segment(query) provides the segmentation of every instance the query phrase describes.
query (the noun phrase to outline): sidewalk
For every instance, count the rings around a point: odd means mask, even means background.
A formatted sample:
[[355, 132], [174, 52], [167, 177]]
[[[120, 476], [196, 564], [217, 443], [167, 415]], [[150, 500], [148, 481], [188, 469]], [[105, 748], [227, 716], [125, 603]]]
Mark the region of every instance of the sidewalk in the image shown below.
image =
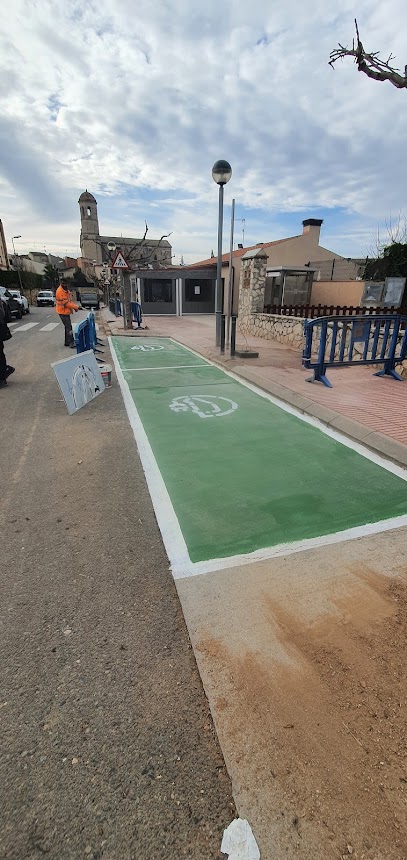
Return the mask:
[[395, 381], [375, 377], [369, 367], [339, 368], [328, 372], [334, 388], [328, 389], [319, 384], [310, 384], [306, 381], [312, 373], [303, 368], [299, 352], [277, 342], [254, 337], [246, 337], [238, 333], [237, 349], [253, 348], [259, 352], [259, 358], [245, 360], [240, 358], [232, 359], [219, 353], [214, 344], [214, 316], [158, 317], [147, 316], [143, 322], [149, 328], [130, 332], [124, 331], [122, 318], [116, 318], [106, 309], [102, 309], [101, 316], [108, 334], [142, 337], [146, 335], [171, 337], [291, 405], [300, 411], [313, 417], [403, 466], [407, 466], [407, 385]]

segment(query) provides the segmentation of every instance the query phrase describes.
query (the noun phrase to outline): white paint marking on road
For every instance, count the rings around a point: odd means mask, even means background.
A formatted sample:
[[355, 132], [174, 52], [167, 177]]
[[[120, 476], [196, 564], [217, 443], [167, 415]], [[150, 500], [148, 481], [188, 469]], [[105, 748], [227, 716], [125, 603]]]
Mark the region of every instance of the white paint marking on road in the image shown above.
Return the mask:
[[349, 529], [324, 536], [260, 549], [250, 553], [192, 563], [191, 562], [183, 568], [178, 566], [172, 569], [174, 579], [180, 579], [245, 565], [274, 558], [293, 554], [377, 534], [407, 526], [407, 514], [397, 517]]
[[184, 365], [160, 367], [150, 367], [130, 368], [126, 368], [124, 372], [129, 372], [138, 371], [136, 372], [145, 371], [151, 371], [162, 370], [191, 368], [202, 367], [211, 367], [211, 364], [198, 364], [196, 365]]
[[[387, 519], [315, 538], [263, 548], [250, 553], [206, 560], [201, 562], [192, 562], [172, 503], [129, 388], [120, 365], [110, 336], [108, 339], [118, 379], [126, 409], [136, 442], [158, 523], [169, 559], [174, 580], [181, 579], [227, 569], [276, 557], [288, 555], [384, 532], [407, 526], [407, 515]], [[310, 418], [229, 371], [219, 368], [233, 379], [288, 412], [321, 430], [347, 447], [351, 448], [406, 481], [407, 471], [365, 449], [360, 445], [325, 426], [315, 419]], [[194, 350], [184, 347], [190, 352], [200, 357]]]
[[182, 395], [175, 398], [169, 405], [169, 409], [176, 413], [182, 412], [184, 413], [190, 410], [201, 418], [222, 417], [230, 414], [238, 408], [238, 404], [230, 399], [224, 397], [212, 395]]
[[49, 323], [40, 329], [39, 330], [39, 331], [43, 331], [48, 332], [46, 331], [51, 331], [60, 325], [60, 324], [56, 322], [54, 323]]
[[20, 324], [19, 323], [19, 321], [15, 320], [13, 321], [12, 321], [6, 324], [10, 327], [13, 326]]
[[40, 324], [37, 322], [31, 322], [25, 324], [21, 326], [17, 329], [15, 329], [15, 332], [20, 332], [27, 331], [32, 328]]
[[[261, 388], [239, 376], [239, 375], [221, 366], [211, 362], [211, 366], [221, 370], [228, 376], [263, 398], [269, 401], [282, 410], [296, 417], [319, 430], [329, 437], [349, 448], [389, 472], [407, 482], [407, 469], [402, 467], [369, 449], [362, 444], [357, 442], [325, 424], [314, 417], [305, 414]], [[184, 348], [196, 356], [200, 355], [192, 349], [174, 340], [177, 345], [184, 346]]]
[[191, 564], [186, 544], [180, 528], [179, 522], [150, 444], [118, 359], [111, 337], [108, 340], [119, 384], [127, 413], [133, 432], [152, 501], [163, 540], [172, 568], [177, 569], [187, 569]]
[[153, 351], [164, 350], [164, 346], [158, 345], [159, 346], [155, 345], [141, 344], [131, 347], [132, 352], [133, 351], [139, 351], [146, 352]]

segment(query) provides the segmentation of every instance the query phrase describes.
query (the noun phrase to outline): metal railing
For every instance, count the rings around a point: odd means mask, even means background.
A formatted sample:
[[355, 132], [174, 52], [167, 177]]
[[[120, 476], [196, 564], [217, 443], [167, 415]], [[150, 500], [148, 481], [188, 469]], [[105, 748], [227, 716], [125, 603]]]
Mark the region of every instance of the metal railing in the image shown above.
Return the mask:
[[381, 315], [359, 316], [340, 316], [333, 319], [328, 317], [304, 321], [305, 344], [303, 355], [303, 367], [314, 369], [314, 376], [307, 381], [319, 381], [328, 387], [332, 387], [326, 375], [326, 369], [330, 367], [373, 364], [371, 365], [383, 364], [383, 369], [377, 372], [375, 376], [389, 376], [396, 380], [404, 381], [394, 368], [407, 357], [407, 317], [382, 313]]
[[375, 314], [380, 315], [397, 313], [397, 308], [393, 307], [388, 308], [360, 306], [332, 306], [317, 304], [319, 305], [266, 305], [263, 313], [276, 315], [300, 317], [306, 319], [310, 319], [329, 316], [336, 316], [371, 315]]
[[[141, 328], [142, 317], [142, 313], [141, 306], [139, 302], [131, 302], [131, 309], [132, 321], [136, 322], [138, 328]], [[109, 308], [110, 312], [116, 316], [122, 316], [122, 305], [119, 299], [109, 301]]]

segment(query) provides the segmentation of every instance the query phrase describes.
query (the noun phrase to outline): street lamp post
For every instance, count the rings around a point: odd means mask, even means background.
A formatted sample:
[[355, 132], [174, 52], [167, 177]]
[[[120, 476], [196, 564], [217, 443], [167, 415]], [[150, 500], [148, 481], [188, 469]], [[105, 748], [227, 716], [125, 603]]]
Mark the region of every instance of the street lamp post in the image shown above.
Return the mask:
[[[21, 274], [19, 264], [17, 266], [17, 270], [19, 281], [21, 294], [23, 294], [23, 288]], [[14, 257], [18, 256], [15, 250], [14, 239], [22, 238], [21, 237], [20, 233], [19, 235], [13, 236], [12, 239], [13, 251]]]
[[223, 222], [223, 208], [224, 186], [230, 179], [232, 175], [232, 169], [229, 163], [224, 160], [219, 160], [213, 165], [212, 172], [212, 177], [219, 186], [219, 204], [218, 227], [218, 245], [217, 268], [217, 273], [215, 295], [216, 336], [216, 346], [220, 346], [221, 338], [222, 293], [222, 244]]

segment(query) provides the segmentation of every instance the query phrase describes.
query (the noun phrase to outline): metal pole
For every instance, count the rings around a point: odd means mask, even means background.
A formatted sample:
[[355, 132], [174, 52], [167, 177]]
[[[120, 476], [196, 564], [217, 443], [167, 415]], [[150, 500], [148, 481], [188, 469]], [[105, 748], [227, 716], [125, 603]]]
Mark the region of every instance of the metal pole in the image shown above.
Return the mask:
[[[19, 281], [21, 293], [23, 296], [23, 288], [21, 274], [19, 264], [17, 264], [17, 270]], [[14, 238], [12, 238], [13, 249], [14, 257], [18, 256], [15, 251]]]
[[221, 331], [220, 350], [221, 354], [224, 354], [225, 350], [225, 314], [221, 313]]
[[235, 199], [232, 200], [231, 219], [230, 248], [229, 265], [228, 292], [226, 323], [226, 346], [228, 347], [230, 340], [230, 322], [232, 310], [232, 296], [233, 274], [233, 252], [234, 230]]
[[284, 304], [285, 293], [286, 277], [286, 272], [284, 272], [282, 276], [283, 278], [282, 290], [281, 305], [282, 307]]
[[232, 316], [231, 325], [231, 331], [230, 350], [230, 354], [231, 358], [235, 356], [236, 334], [236, 316], [234, 315]]
[[224, 187], [221, 183], [219, 186], [219, 203], [218, 226], [218, 247], [217, 270], [217, 274], [215, 296], [216, 335], [216, 339], [215, 342], [217, 347], [220, 346], [221, 334], [222, 293], [222, 277], [221, 273], [222, 267], [222, 243], [223, 221], [223, 207]]
[[122, 304], [123, 322], [123, 327], [125, 330], [126, 326], [126, 307], [125, 298], [124, 277], [124, 273], [121, 269], [120, 271], [121, 279], [121, 300]]

